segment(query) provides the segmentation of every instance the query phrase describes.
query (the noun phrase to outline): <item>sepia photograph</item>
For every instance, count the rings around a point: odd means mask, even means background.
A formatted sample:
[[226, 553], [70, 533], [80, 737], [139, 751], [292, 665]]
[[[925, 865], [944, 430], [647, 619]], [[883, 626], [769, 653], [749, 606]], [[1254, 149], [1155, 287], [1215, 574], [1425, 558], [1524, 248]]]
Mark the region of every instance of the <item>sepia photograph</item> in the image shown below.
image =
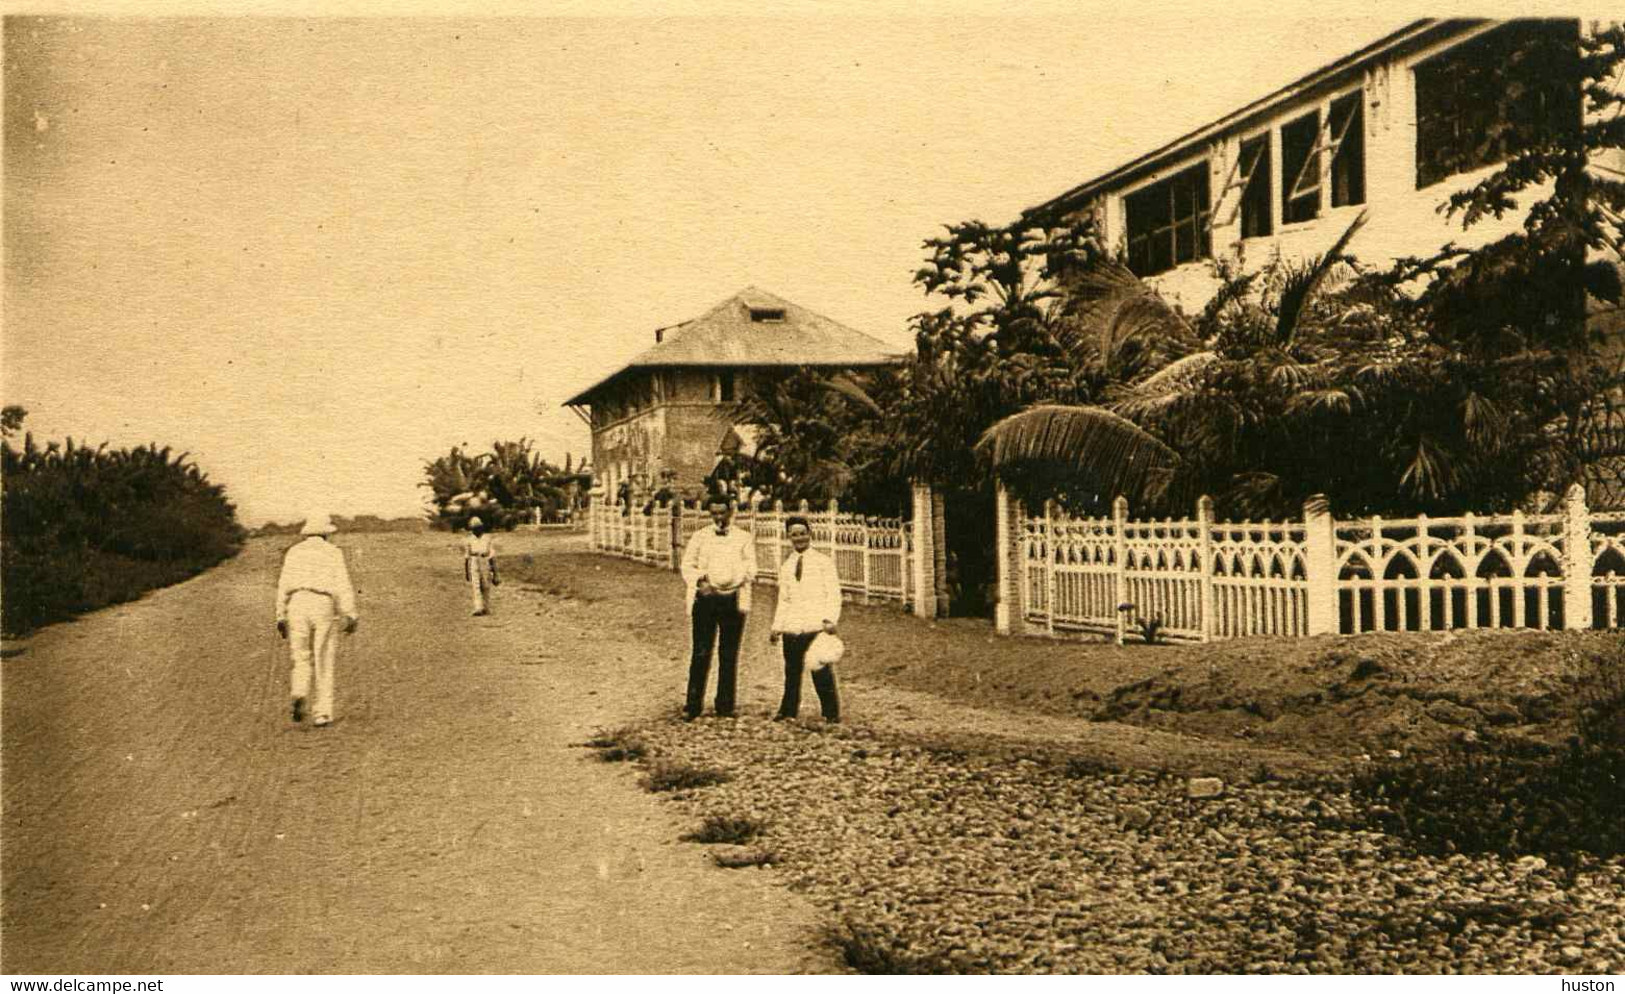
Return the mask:
[[[0, 297], [0, 973], [44, 990], [186, 990], [185, 977], [354, 977], [1092, 975], [1145, 984], [1166, 976], [1511, 975], [1601, 993], [1625, 972], [1625, 21], [1616, 10], [1524, 7], [1463, 15], [1386, 3], [886, 3], [404, 4], [382, 11], [309, 0], [247, 6], [154, 0], [9, 7], [1, 20]], [[75, 987], [98, 976], [146, 986]]]

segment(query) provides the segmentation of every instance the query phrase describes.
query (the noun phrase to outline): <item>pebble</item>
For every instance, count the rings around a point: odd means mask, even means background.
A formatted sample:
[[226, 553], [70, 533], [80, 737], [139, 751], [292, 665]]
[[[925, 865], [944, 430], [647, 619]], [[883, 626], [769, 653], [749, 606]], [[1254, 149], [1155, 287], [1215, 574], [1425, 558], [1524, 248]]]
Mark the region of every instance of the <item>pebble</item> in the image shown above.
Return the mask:
[[[886, 741], [860, 726], [790, 728], [749, 717], [721, 726], [658, 721], [641, 729], [659, 757], [728, 770], [734, 779], [675, 800], [697, 823], [707, 816], [752, 814], [769, 825], [752, 844], [777, 854], [772, 869], [795, 890], [935, 972], [1204, 974], [1223, 973], [1601, 973], [1625, 959], [1625, 857], [1594, 861], [1571, 885], [1540, 857], [1420, 856], [1399, 839], [1359, 827], [1355, 801], [1341, 788], [1302, 789], [1278, 782], [1219, 784], [1219, 793], [1191, 804], [1193, 781], [1141, 772], [1084, 775], [1035, 761]], [[1589, 935], [1581, 942], [1565, 926], [1584, 925]]]

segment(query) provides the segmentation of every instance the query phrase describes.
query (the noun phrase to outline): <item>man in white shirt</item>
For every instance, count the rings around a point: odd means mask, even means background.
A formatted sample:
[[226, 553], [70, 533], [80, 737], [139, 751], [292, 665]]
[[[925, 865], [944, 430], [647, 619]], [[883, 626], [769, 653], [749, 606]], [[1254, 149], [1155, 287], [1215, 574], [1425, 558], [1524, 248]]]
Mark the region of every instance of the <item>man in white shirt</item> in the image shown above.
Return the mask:
[[[842, 605], [841, 590], [836, 565], [828, 556], [811, 549], [810, 521], [801, 515], [791, 515], [784, 524], [793, 550], [778, 571], [779, 600], [768, 638], [771, 643], [781, 642], [785, 666], [785, 688], [776, 721], [795, 718], [799, 712], [802, 675], [809, 645], [821, 633], [836, 634]], [[833, 667], [827, 666], [812, 670], [812, 680], [820, 702], [821, 713], [826, 722], [839, 722], [839, 698]]]
[[[289, 640], [292, 660], [291, 686], [293, 722], [302, 722], [309, 702], [314, 727], [325, 727], [332, 723], [337, 632], [354, 633], [358, 622], [354, 590], [342, 550], [326, 539], [337, 530], [326, 513], [310, 515], [300, 532], [306, 539], [287, 550], [279, 579], [276, 608], [276, 628], [281, 637]], [[313, 675], [315, 694], [311, 697]]]
[[481, 518], [474, 516], [468, 522], [469, 535], [465, 542], [465, 578], [470, 584], [472, 595], [474, 616], [483, 616], [489, 613], [490, 588], [499, 585], [495, 560], [494, 543]]
[[686, 545], [680, 571], [686, 587], [686, 603], [691, 619], [692, 651], [684, 713], [685, 720], [692, 720], [701, 714], [715, 641], [719, 661], [714, 712], [717, 717], [734, 716], [738, 656], [756, 572], [754, 538], [746, 529], [730, 528], [733, 512], [726, 496], [714, 495], [706, 501], [714, 527], [697, 532]]

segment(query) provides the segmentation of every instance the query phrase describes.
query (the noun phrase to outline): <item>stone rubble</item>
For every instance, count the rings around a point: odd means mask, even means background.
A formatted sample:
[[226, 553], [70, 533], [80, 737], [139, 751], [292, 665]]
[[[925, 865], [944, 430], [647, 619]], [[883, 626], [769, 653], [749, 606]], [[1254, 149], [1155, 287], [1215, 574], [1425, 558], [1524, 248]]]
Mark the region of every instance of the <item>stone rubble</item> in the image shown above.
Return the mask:
[[1099, 773], [1026, 757], [924, 747], [857, 727], [742, 719], [652, 722], [638, 728], [653, 757], [726, 770], [729, 782], [670, 795], [698, 823], [711, 814], [762, 820], [768, 827], [752, 844], [776, 854], [770, 871], [829, 910], [836, 931], [860, 932], [912, 969], [936, 972], [1201, 974], [1222, 973], [1614, 973], [1625, 970], [1625, 859], [1588, 860], [1572, 875], [1536, 857], [1420, 856], [1403, 841], [1363, 827], [1348, 793], [1339, 787], [1189, 780], [1151, 772]]

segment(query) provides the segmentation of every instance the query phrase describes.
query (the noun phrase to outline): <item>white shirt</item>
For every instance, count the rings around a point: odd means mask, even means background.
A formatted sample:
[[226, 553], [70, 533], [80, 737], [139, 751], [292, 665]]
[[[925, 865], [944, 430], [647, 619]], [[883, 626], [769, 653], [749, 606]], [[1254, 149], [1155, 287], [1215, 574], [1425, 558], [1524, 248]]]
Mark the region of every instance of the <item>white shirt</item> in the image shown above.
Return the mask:
[[738, 607], [741, 612], [749, 612], [751, 605], [751, 585], [757, 572], [754, 539], [748, 530], [731, 525], [726, 535], [719, 535], [714, 527], [701, 530], [691, 537], [685, 549], [681, 566], [681, 574], [686, 586], [686, 609], [692, 611], [698, 580], [703, 576], [720, 592], [738, 591]]
[[[778, 575], [779, 599], [771, 630], [779, 632], [802, 633], [821, 631], [825, 621], [838, 622], [842, 605], [840, 582], [835, 564], [827, 555], [810, 548], [804, 553], [791, 553], [780, 567]], [[801, 561], [801, 579], [796, 579], [796, 568], [798, 557]]]
[[467, 536], [465, 550], [466, 557], [491, 557], [495, 555], [494, 546], [491, 535], [488, 533], [476, 536], [471, 533]]
[[352, 618], [357, 617], [355, 594], [342, 549], [317, 536], [311, 536], [289, 549], [285, 557], [278, 584], [276, 611], [277, 620], [286, 621], [288, 600], [297, 590], [309, 590], [328, 595], [336, 601], [339, 613]]

